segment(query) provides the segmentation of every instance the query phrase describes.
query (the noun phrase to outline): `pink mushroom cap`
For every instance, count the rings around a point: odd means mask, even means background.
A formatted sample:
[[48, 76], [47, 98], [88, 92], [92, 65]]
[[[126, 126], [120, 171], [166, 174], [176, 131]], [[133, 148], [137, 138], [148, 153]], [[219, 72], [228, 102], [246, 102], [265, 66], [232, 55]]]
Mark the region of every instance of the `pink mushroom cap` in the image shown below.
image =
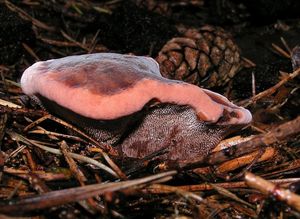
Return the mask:
[[251, 113], [246, 109], [236, 106], [223, 96], [208, 90], [180, 81], [163, 78], [160, 73], [158, 64], [154, 59], [147, 57], [117, 54], [113, 53], [99, 53], [97, 54], [92, 54], [73, 56], [45, 61], [37, 62], [25, 70], [21, 79], [21, 85], [25, 94], [30, 95], [40, 95], [78, 114], [92, 119], [103, 120], [110, 120], [115, 119], [132, 114], [142, 109], [150, 101], [154, 99], [160, 101], [158, 102], [192, 106], [200, 120], [214, 123], [219, 121], [225, 112], [236, 115], [220, 124], [248, 124], [252, 119]]

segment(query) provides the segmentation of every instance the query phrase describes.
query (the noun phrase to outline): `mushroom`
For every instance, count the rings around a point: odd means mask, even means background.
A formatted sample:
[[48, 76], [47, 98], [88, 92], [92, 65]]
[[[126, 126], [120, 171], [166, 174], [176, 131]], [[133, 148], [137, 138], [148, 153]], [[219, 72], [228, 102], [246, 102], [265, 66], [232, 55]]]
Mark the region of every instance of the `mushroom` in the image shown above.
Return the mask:
[[207, 154], [231, 131], [251, 122], [252, 117], [249, 111], [232, 103], [226, 98], [216, 93], [185, 82], [163, 78], [160, 73], [158, 64], [154, 59], [147, 57], [109, 53], [100, 53], [96, 54], [79, 55], [39, 62], [26, 69], [21, 79], [21, 85], [25, 94], [38, 99], [42, 106], [51, 113], [81, 128], [97, 140], [113, 145], [123, 157], [142, 158], [165, 148], [166, 152], [159, 158], [170, 160], [184, 160]]

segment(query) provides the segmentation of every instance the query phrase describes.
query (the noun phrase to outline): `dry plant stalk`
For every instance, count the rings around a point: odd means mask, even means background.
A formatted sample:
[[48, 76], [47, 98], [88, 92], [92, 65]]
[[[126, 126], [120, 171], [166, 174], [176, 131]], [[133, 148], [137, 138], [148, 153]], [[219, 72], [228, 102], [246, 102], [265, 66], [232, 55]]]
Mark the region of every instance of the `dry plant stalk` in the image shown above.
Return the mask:
[[[233, 182], [217, 183], [211, 184], [213, 183], [204, 183], [192, 185], [176, 186], [174, 187], [174, 191], [176, 188], [178, 189], [191, 192], [205, 191], [209, 191], [214, 189], [214, 186], [221, 187], [227, 189], [247, 188], [247, 185], [245, 181], [239, 181], [237, 182]], [[162, 189], [161, 185], [154, 184], [144, 189], [144, 191], [153, 194], [162, 194], [171, 193], [172, 191], [173, 190], [166, 189]], [[271, 182], [276, 185], [289, 184], [300, 181], [300, 178], [289, 178], [287, 179], [276, 179], [268, 180]]]
[[[199, 174], [208, 174], [212, 171], [215, 171], [218, 175], [226, 173], [247, 165], [251, 165], [257, 162], [262, 162], [271, 159], [275, 157], [277, 153], [276, 149], [272, 147], [268, 147], [263, 150], [262, 152], [260, 149], [251, 153], [245, 155], [225, 162], [214, 168], [206, 167], [202, 167], [194, 169], [193, 170], [194, 173]], [[243, 142], [249, 141], [256, 136], [251, 136], [243, 138], [239, 136], [236, 136], [231, 138], [223, 140], [212, 152], [216, 152], [227, 149]]]
[[70, 155], [68, 150], [68, 146], [66, 142], [64, 141], [63, 140], [60, 144], [61, 151], [65, 158], [69, 166], [72, 173], [78, 181], [79, 181], [80, 185], [84, 185], [87, 180], [87, 179], [74, 160]]
[[[60, 150], [48, 147], [37, 143], [32, 140], [28, 139], [23, 136], [16, 133], [10, 130], [5, 131], [10, 135], [12, 139], [22, 142], [26, 144], [35, 146], [41, 149], [57, 155], [61, 155], [62, 153]], [[117, 177], [118, 177], [118, 174], [113, 170], [107, 166], [91, 158], [74, 153], [69, 153], [69, 154], [72, 158], [92, 164], [104, 170], [112, 175], [112, 176]]]
[[280, 81], [275, 85], [264, 91], [260, 93], [259, 93], [251, 98], [247, 100], [240, 101], [238, 105], [240, 105], [246, 107], [265, 97], [269, 96], [276, 92], [278, 89], [279, 88], [291, 80], [299, 76], [300, 74], [300, 68], [290, 74], [286, 76]]
[[196, 159], [192, 160], [188, 160], [178, 163], [179, 168], [184, 169], [189, 169], [197, 167], [200, 165], [213, 165], [220, 164], [226, 161], [231, 160], [237, 157], [251, 153], [261, 149], [263, 147], [267, 147], [272, 144], [281, 142], [282, 141], [288, 141], [290, 137], [292, 137], [300, 133], [300, 116], [299, 116], [293, 120], [284, 123], [270, 130], [269, 132], [257, 135], [250, 140], [245, 142], [240, 143], [229, 148], [223, 149], [224, 150], [214, 152], [207, 156], [202, 156]]
[[65, 180], [69, 180], [70, 178], [71, 177], [63, 173], [53, 173], [42, 171], [33, 171], [23, 170], [6, 167], [4, 167], [3, 172], [9, 174], [19, 177], [23, 179], [29, 179], [29, 174], [31, 173], [36, 175], [41, 179], [45, 180], [46, 181], [50, 181]]
[[178, 172], [174, 171], [170, 171], [168, 172], [162, 173], [138, 179], [121, 182], [116, 182], [104, 183], [89, 185], [73, 188], [54, 191], [46, 193], [32, 197], [14, 200], [8, 201], [10, 202], [0, 203], [0, 213], [2, 213], [10, 215], [18, 213], [41, 209], [65, 204], [87, 199], [94, 196], [103, 195], [103, 194], [122, 190], [135, 187], [136, 186], [146, 185], [148, 183], [154, 182], [158, 180], [164, 181], [163, 179], [170, 180], [170, 176], [174, 175]]
[[12, 3], [10, 1], [6, 0], [5, 1], [6, 6], [10, 9], [10, 10], [15, 12], [19, 14], [19, 16], [26, 20], [30, 21], [33, 24], [38, 27], [42, 29], [44, 29], [48, 31], [55, 31], [55, 28], [44, 23], [34, 18], [27, 13], [23, 10]]
[[[259, 151], [254, 151], [256, 152], [253, 152], [244, 156], [231, 160], [221, 164], [221, 165], [216, 168], [217, 173], [223, 173], [231, 171], [246, 165], [250, 164], [254, 161], [256, 157], [259, 153]], [[268, 146], [262, 154], [257, 160], [257, 162], [260, 162], [268, 160], [275, 157], [277, 152], [274, 148]]]
[[300, 116], [299, 116], [293, 120], [289, 121], [278, 126], [272, 129], [268, 133], [258, 135], [253, 138], [249, 141], [247, 141], [227, 149], [217, 152], [215, 152], [209, 156], [206, 162], [211, 165], [221, 163], [228, 160], [228, 157], [232, 158], [243, 155], [256, 150], [261, 147], [265, 147], [278, 142], [286, 140], [291, 137], [296, 135], [300, 133]]
[[266, 180], [249, 172], [245, 174], [245, 180], [248, 186], [258, 190], [267, 195], [271, 195], [271, 196], [276, 198], [279, 201], [283, 201], [297, 210], [300, 211], [300, 196], [294, 193], [287, 189], [284, 189], [279, 187], [273, 183]]

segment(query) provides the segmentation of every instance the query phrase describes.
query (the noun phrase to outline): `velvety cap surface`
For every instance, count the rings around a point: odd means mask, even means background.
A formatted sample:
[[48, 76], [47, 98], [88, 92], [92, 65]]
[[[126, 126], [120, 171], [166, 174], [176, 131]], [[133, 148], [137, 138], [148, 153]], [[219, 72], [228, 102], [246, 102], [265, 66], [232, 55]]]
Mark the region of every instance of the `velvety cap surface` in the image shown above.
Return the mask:
[[138, 56], [116, 54], [114, 53], [100, 53], [87, 55], [71, 56], [59, 59], [55, 59], [36, 63], [24, 71], [21, 81], [21, 85], [24, 92], [28, 95], [34, 95], [39, 94], [54, 102], [83, 116], [94, 119], [110, 120], [129, 115], [142, 109], [150, 100], [155, 99], [164, 103], [171, 103], [181, 105], [188, 105], [194, 108], [199, 119], [210, 122], [216, 122], [222, 117], [224, 110], [237, 116], [224, 122], [224, 124], [246, 124], [250, 122], [252, 117], [249, 111], [235, 105], [222, 96], [215, 93], [181, 81], [171, 80], [161, 77], [157, 62], [151, 58]]

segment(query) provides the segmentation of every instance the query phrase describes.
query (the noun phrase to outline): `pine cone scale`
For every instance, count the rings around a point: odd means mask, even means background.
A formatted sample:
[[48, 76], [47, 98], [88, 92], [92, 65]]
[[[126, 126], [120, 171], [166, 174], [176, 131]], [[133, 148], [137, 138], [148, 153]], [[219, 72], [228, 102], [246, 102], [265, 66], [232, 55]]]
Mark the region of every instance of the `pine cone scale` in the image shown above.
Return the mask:
[[195, 67], [196, 69], [198, 59], [199, 53], [198, 51], [189, 47], [186, 47], [184, 51], [185, 58], [189, 66], [191, 71], [195, 70]]
[[182, 63], [179, 68], [175, 71], [175, 74], [174, 79], [177, 80], [183, 80], [188, 77], [188, 71], [185, 70], [188, 68], [188, 64], [187, 66], [186, 62], [182, 62]]
[[199, 57], [198, 67], [197, 67], [199, 70], [199, 74], [201, 78], [205, 78], [209, 69], [210, 69], [212, 65], [211, 64], [208, 56], [202, 53], [201, 53]]
[[175, 67], [179, 67], [182, 62], [183, 58], [183, 56], [180, 52], [174, 51], [172, 51], [168, 53], [168, 56], [170, 60], [175, 66]]
[[217, 47], [213, 47], [211, 52], [210, 56], [212, 60], [212, 63], [217, 66], [218, 64], [219, 66], [219, 64], [223, 58], [223, 52]]

